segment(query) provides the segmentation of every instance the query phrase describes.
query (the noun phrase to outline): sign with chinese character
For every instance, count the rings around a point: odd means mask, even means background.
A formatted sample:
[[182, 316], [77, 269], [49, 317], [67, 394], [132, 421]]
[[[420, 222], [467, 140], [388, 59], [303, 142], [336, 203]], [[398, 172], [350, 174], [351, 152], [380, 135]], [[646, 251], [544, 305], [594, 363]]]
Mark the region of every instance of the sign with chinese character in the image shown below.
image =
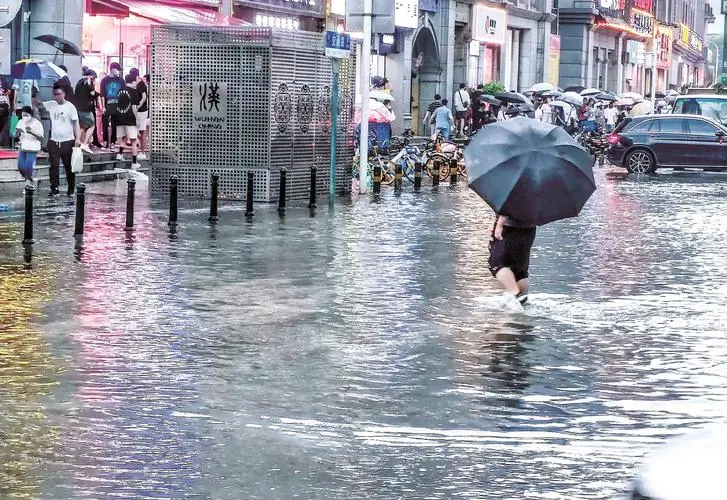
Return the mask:
[[636, 9], [632, 9], [631, 14], [631, 25], [636, 31], [649, 37], [653, 36], [655, 26], [654, 17], [650, 13], [642, 11]]
[[670, 69], [671, 67], [672, 54], [673, 34], [671, 26], [658, 25], [656, 34], [657, 52], [657, 60], [656, 64], [658, 69]]
[[680, 34], [679, 41], [682, 46], [687, 47], [689, 46], [689, 30], [688, 26], [684, 24], [680, 24]]
[[651, 12], [652, 4], [652, 0], [634, 0], [634, 2], [633, 6], [638, 9], [649, 12], [650, 10]]
[[396, 0], [395, 5], [395, 25], [398, 27], [414, 29], [418, 28], [419, 6], [419, 0]]
[[227, 129], [227, 94], [228, 84], [225, 82], [211, 82], [193, 82], [192, 103], [193, 128], [198, 130], [217, 131], [223, 131]]
[[506, 29], [507, 25], [506, 18], [506, 11], [503, 9], [489, 7], [481, 5], [475, 5], [473, 11], [474, 22], [473, 39], [490, 44], [495, 44], [502, 45], [505, 40]]
[[631, 57], [630, 62], [636, 65], [641, 65], [645, 64], [645, 45], [643, 42], [631, 40], [626, 40], [626, 44], [627, 50]]
[[711, 49], [707, 48], [706, 51], [706, 59], [709, 64], [712, 64], [713, 62], [713, 52]]
[[680, 45], [684, 47], [700, 53], [700, 55], [703, 51], [703, 42], [701, 38], [698, 34], [691, 30], [690, 30], [688, 26], [684, 24], [680, 24], [680, 36], [678, 41]]
[[7, 75], [11, 74], [11, 66], [13, 62], [11, 55], [11, 29], [0, 29], [0, 74]]
[[616, 12], [621, 11], [625, 8], [625, 0], [599, 0], [598, 4], [600, 9], [603, 9]]
[[325, 35], [325, 55], [328, 57], [343, 59], [350, 57], [351, 45], [351, 40], [350, 35], [343, 33], [338, 33], [334, 31], [327, 31]]

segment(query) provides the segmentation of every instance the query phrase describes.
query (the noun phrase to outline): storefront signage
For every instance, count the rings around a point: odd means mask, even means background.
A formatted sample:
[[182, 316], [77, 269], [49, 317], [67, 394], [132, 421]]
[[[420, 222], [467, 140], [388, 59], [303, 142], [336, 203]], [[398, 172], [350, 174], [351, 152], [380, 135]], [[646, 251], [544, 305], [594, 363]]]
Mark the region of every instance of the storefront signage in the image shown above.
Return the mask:
[[673, 36], [671, 27], [659, 25], [656, 32], [657, 54], [657, 60], [656, 64], [659, 69], [671, 69], [672, 50]]
[[419, 6], [419, 0], [396, 0], [395, 5], [395, 25], [398, 27], [414, 29], [418, 28]]
[[632, 9], [631, 14], [631, 26], [639, 33], [650, 37], [654, 35], [655, 21], [653, 15], [647, 12], [635, 9]]
[[235, 4], [245, 6], [277, 13], [282, 13], [304, 15], [316, 17], [325, 17], [325, 2], [328, 0], [235, 0]]
[[473, 38], [481, 42], [503, 45], [506, 32], [506, 11], [503, 9], [492, 8], [480, 5], [474, 6], [474, 23]]
[[633, 7], [648, 12], [650, 12], [652, 8], [653, 0], [634, 0], [634, 2]]
[[225, 82], [193, 82], [193, 97], [192, 108], [193, 128], [197, 130], [212, 131], [223, 131], [227, 129], [227, 94], [228, 84]]
[[688, 25], [680, 24], [680, 36], [678, 41], [681, 46], [695, 51], [701, 54], [703, 51], [703, 43], [701, 37], [693, 31], [689, 29]]
[[325, 37], [325, 55], [332, 58], [345, 59], [350, 56], [351, 46], [351, 40], [350, 35], [343, 33], [338, 33], [334, 31], [327, 31]]
[[625, 9], [625, 0], [599, 0], [599, 7], [606, 10], [613, 11], [619, 11]]
[[706, 59], [707, 63], [712, 64], [713, 62], [713, 52], [711, 49], [707, 48], [706, 51]]
[[549, 41], [549, 51], [547, 76], [547, 82], [551, 84], [555, 87], [558, 87], [559, 79], [560, 46], [560, 36], [551, 34]]

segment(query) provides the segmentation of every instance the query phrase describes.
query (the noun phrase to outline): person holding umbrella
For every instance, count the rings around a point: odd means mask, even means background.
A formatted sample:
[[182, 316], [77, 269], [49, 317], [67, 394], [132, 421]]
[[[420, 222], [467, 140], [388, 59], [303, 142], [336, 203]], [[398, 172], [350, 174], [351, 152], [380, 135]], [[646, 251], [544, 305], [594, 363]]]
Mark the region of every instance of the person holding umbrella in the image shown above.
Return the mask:
[[519, 116], [486, 127], [472, 138], [464, 153], [468, 172], [468, 184], [497, 214], [490, 241], [489, 269], [502, 286], [508, 297], [521, 303], [526, 302], [529, 289], [529, 273], [530, 255], [538, 226], [577, 215], [596, 188], [591, 157], [567, 132], [557, 126]]

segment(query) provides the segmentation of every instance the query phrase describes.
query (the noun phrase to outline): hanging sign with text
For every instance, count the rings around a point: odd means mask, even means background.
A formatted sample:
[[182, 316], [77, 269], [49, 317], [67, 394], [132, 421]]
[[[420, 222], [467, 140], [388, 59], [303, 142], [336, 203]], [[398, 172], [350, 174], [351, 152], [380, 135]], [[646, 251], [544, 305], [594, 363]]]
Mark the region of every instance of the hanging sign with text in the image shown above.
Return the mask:
[[192, 104], [193, 118], [193, 128], [198, 130], [217, 131], [223, 131], [227, 129], [227, 96], [228, 84], [225, 82], [193, 82], [193, 100]]

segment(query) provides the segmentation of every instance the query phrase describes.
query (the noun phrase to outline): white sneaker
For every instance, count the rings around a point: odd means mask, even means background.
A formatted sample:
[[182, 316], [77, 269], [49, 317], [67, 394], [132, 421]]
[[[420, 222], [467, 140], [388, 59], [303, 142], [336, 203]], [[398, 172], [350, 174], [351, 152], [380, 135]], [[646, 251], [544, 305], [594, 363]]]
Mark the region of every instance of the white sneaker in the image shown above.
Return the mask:
[[131, 169], [136, 170], [140, 169], [141, 167], [142, 166], [138, 163], [132, 163], [131, 165]]
[[140, 160], [147, 160], [147, 156], [142, 152], [139, 152], [137, 156], [137, 159]]
[[82, 144], [80, 147], [81, 150], [89, 154], [92, 154], [92, 150], [90, 148], [87, 144]]
[[117, 154], [116, 156], [116, 160], [119, 161], [125, 161], [124, 156], [121, 154]]

